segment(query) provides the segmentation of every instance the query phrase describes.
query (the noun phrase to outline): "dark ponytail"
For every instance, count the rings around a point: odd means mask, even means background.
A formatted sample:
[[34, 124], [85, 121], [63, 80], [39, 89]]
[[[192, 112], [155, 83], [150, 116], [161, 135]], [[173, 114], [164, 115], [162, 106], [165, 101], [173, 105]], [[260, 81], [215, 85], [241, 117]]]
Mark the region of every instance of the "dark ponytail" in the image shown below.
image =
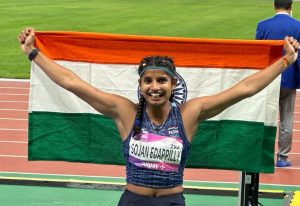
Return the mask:
[[143, 115], [144, 105], [146, 100], [145, 99], [142, 94], [139, 99], [138, 111], [137, 112], [133, 128], [133, 137], [139, 138], [139, 133], [140, 135], [142, 131], [141, 130]]

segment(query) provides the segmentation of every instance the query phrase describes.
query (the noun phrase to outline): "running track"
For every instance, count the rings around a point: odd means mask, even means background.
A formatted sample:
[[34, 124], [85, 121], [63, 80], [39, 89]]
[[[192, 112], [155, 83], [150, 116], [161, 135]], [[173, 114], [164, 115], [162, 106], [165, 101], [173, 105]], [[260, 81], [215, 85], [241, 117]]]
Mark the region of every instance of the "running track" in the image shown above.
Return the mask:
[[[95, 176], [104, 176], [125, 177], [125, 170], [123, 166], [102, 165], [64, 162], [46, 161], [27, 161], [27, 148], [28, 116], [28, 105], [29, 81], [0, 79], [0, 172], [27, 173], [70, 175]], [[298, 92], [296, 101], [294, 131], [293, 144], [292, 150], [289, 157], [292, 163], [292, 167], [286, 168], [276, 168], [274, 174], [260, 174], [260, 183], [267, 184], [292, 185], [300, 186], [300, 92]], [[240, 181], [240, 172], [236, 171], [197, 169], [186, 169], [184, 178], [187, 180], [202, 181], [225, 182], [232, 182], [236, 183]]]

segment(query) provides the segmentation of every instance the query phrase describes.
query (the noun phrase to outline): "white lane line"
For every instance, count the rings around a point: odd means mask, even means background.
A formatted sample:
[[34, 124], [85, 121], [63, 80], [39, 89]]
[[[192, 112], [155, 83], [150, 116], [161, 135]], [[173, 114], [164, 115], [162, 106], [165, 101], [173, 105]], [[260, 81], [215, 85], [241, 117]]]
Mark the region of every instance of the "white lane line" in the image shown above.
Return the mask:
[[0, 87], [0, 89], [16, 89], [29, 90], [29, 88], [19, 87]]
[[66, 174], [59, 174], [43, 173], [36, 173], [20, 172], [16, 172], [0, 171], [0, 173], [13, 174], [19, 174], [24, 175], [22, 174], [29, 175], [37, 175], [54, 176], [62, 176], [79, 177], [86, 177], [97, 178], [101, 178], [108, 179], [106, 178], [117, 179], [124, 179], [125, 181], [125, 177], [123, 176], [98, 176], [86, 175], [82, 175]]
[[298, 185], [290, 185], [280, 184], [272, 183], [274, 184], [268, 183], [261, 183], [260, 181], [259, 185], [264, 185], [277, 186], [281, 186], [286, 187], [284, 186], [291, 187], [299, 187], [300, 189], [300, 186]]
[[290, 170], [300, 170], [300, 168], [299, 167], [295, 167], [292, 166], [288, 167], [274, 167], [277, 169]]
[[[227, 184], [234, 184], [238, 183], [239, 185], [239, 182], [230, 182], [214, 181], [204, 181], [198, 180], [200, 181], [196, 180], [184, 180], [184, 182], [188, 182], [201, 183], [213, 183], [220, 184], [218, 183]], [[262, 182], [258, 183], [261, 185], [265, 185], [280, 186], [286, 186], [291, 187], [289, 186], [294, 187], [300, 187], [299, 185], [288, 185], [280, 184], [272, 183], [274, 184], [268, 183], [260, 183]]]
[[1, 130], [6, 131], [28, 131], [28, 129], [24, 129], [10, 128], [0, 128], [0, 132]]
[[20, 121], [26, 121], [29, 119], [24, 119], [10, 118], [0, 118], [0, 120], [7, 120]]
[[28, 79], [16, 79], [4, 78], [0, 78], [0, 83], [1, 81], [6, 82], [4, 81], [13, 82], [30, 82], [30, 80]]
[[5, 140], [1, 140], [0, 143], [11, 143], [22, 144], [26, 144], [29, 142], [25, 141], [17, 141]]
[[28, 112], [28, 110], [16, 109], [0, 109], [0, 111], [15, 111]]
[[4, 95], [15, 96], [28, 96], [28, 94], [19, 94], [5, 93], [0, 93], [0, 95]]
[[0, 101], [0, 103], [28, 103], [28, 101]]
[[28, 156], [14, 155], [0, 155], [0, 157], [14, 158], [27, 158]]

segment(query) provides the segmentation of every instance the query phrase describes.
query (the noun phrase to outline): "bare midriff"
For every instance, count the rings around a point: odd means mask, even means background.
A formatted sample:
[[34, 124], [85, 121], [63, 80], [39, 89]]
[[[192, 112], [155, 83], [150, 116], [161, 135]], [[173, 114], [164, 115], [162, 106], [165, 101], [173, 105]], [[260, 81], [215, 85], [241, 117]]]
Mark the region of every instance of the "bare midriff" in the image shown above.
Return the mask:
[[164, 189], [156, 188], [149, 188], [135, 185], [128, 183], [126, 185], [126, 189], [136, 194], [146, 196], [153, 197], [157, 197], [166, 196], [183, 192], [183, 188], [182, 186], [178, 186], [171, 188], [162, 188]]

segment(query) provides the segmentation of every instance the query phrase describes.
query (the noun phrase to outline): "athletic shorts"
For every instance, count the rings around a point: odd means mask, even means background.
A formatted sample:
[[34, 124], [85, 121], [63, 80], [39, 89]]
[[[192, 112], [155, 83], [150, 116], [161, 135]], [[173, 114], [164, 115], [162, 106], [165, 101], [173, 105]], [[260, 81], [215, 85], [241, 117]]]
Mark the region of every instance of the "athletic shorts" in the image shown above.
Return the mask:
[[166, 196], [156, 197], [151, 197], [147, 196], [139, 195], [128, 190], [125, 190], [121, 197], [119, 201], [118, 206], [185, 206], [185, 199], [183, 195], [183, 193], [179, 193]]

